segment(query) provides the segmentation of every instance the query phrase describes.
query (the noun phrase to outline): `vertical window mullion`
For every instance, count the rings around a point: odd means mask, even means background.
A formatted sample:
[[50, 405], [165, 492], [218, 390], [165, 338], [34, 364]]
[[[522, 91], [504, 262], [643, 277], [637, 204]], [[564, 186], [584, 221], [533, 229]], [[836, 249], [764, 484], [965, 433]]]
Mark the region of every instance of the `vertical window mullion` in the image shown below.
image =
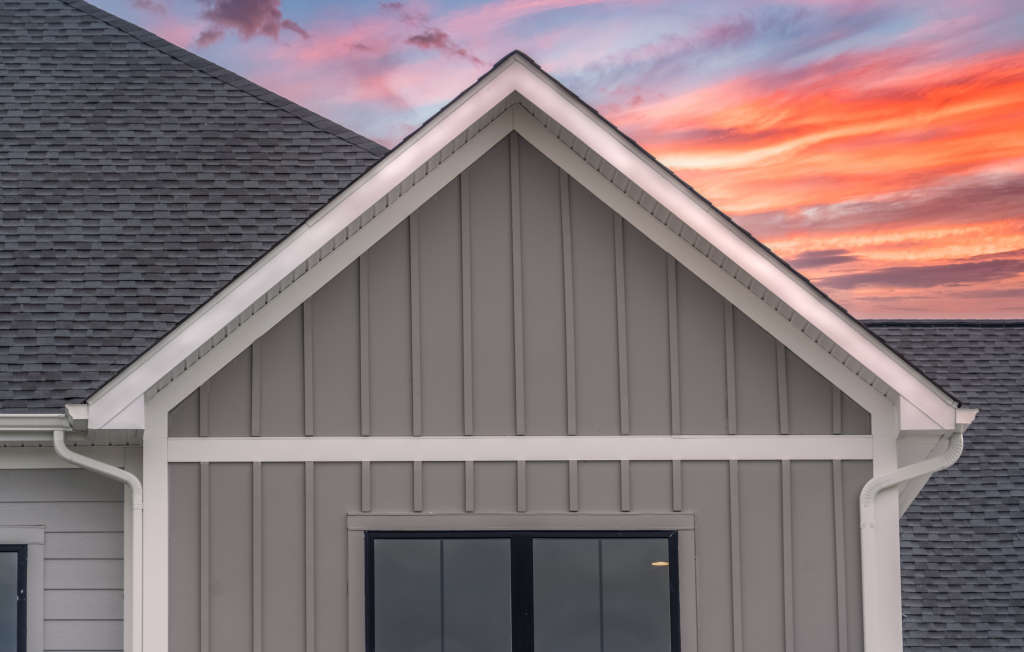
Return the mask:
[[512, 577], [511, 587], [512, 596], [512, 652], [533, 652], [534, 646], [533, 599], [533, 536], [512, 533], [510, 537]]

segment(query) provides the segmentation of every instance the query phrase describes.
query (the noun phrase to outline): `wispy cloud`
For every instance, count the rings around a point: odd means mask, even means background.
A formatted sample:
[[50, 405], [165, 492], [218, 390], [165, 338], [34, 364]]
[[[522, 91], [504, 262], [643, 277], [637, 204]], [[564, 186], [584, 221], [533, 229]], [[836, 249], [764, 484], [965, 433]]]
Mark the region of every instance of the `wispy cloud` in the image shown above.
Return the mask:
[[199, 14], [208, 24], [196, 38], [197, 47], [208, 46], [221, 40], [227, 32], [234, 32], [244, 41], [258, 35], [277, 39], [282, 29], [290, 31], [304, 38], [308, 38], [310, 34], [293, 20], [284, 18], [280, 8], [281, 0], [199, 0], [207, 7]]
[[1002, 0], [885, 3], [874, 0], [724, 0], [714, 4], [647, 0], [495, 0], [489, 3], [448, 0], [356, 0], [335, 5], [316, 0], [178, 0], [96, 0], [101, 6], [204, 54], [283, 95], [388, 145], [396, 142], [480, 76], [484, 69], [513, 48], [524, 51], [858, 316], [939, 315], [1024, 316], [1020, 251], [1024, 248], [1024, 15]]

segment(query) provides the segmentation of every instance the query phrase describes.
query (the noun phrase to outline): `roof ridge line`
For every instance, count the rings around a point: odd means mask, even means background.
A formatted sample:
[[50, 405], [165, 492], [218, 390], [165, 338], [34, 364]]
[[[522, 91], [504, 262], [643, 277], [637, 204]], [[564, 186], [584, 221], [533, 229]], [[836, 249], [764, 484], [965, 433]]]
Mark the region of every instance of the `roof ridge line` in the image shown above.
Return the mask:
[[84, 0], [60, 0], [65, 4], [115, 28], [160, 52], [196, 70], [251, 96], [348, 143], [380, 158], [390, 151], [382, 145], [284, 97], [275, 93], [244, 77], [166, 40], [152, 32], [108, 12]]

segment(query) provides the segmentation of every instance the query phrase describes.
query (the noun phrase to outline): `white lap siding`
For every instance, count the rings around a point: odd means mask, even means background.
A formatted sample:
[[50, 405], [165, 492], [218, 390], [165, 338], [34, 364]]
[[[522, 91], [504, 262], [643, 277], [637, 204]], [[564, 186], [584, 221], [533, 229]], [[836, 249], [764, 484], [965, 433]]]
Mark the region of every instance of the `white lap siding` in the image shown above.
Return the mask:
[[31, 525], [45, 527], [44, 566], [44, 651], [114, 651], [123, 649], [123, 488], [121, 484], [81, 469], [0, 469], [0, 526]]

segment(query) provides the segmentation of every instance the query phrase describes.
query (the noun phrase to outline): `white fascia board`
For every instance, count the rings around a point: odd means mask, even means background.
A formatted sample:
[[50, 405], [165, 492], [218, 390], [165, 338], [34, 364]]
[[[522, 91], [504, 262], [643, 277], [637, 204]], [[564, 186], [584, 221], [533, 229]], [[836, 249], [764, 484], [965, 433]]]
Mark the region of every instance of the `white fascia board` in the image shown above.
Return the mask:
[[[737, 229], [712, 213], [712, 209], [536, 68], [516, 54], [494, 70], [311, 218], [304, 226], [157, 345], [89, 399], [90, 428], [103, 429], [166, 374], [306, 260], [444, 146], [515, 90], [567, 129], [673, 213], [878, 376], [944, 430], [955, 428], [955, 410], [950, 399], [832, 307]], [[144, 428], [141, 411], [133, 408], [117, 420], [118, 428]]]
[[168, 462], [399, 461], [454, 461], [677, 460], [795, 460], [872, 459], [873, 449], [871, 436], [800, 435], [780, 436], [767, 435], [757, 436], [716, 435], [702, 436], [628, 436], [496, 437], [459, 435], [448, 437], [361, 437], [270, 438], [167, 438]]
[[[516, 75], [510, 73], [513, 62], [510, 58], [507, 64], [493, 71], [472, 89], [355, 182], [247, 273], [223, 290], [201, 310], [163, 339], [161, 343], [120, 374], [89, 399], [90, 427], [94, 429], [110, 428], [111, 421], [177, 365], [306, 260], [454, 138], [467, 129], [487, 111], [515, 90]], [[119, 424], [118, 429], [144, 429], [144, 415], [135, 410]]]
[[711, 213], [712, 208], [699, 201], [676, 180], [671, 178], [651, 160], [643, 155], [562, 89], [524, 65], [518, 63], [516, 90], [577, 137], [732, 260], [892, 387], [904, 398], [919, 408], [944, 430], [954, 428], [954, 408], [948, 397], [938, 393], [934, 387], [872, 338], [860, 332], [852, 321], [838, 314], [835, 309], [782, 267], [749, 239]]

